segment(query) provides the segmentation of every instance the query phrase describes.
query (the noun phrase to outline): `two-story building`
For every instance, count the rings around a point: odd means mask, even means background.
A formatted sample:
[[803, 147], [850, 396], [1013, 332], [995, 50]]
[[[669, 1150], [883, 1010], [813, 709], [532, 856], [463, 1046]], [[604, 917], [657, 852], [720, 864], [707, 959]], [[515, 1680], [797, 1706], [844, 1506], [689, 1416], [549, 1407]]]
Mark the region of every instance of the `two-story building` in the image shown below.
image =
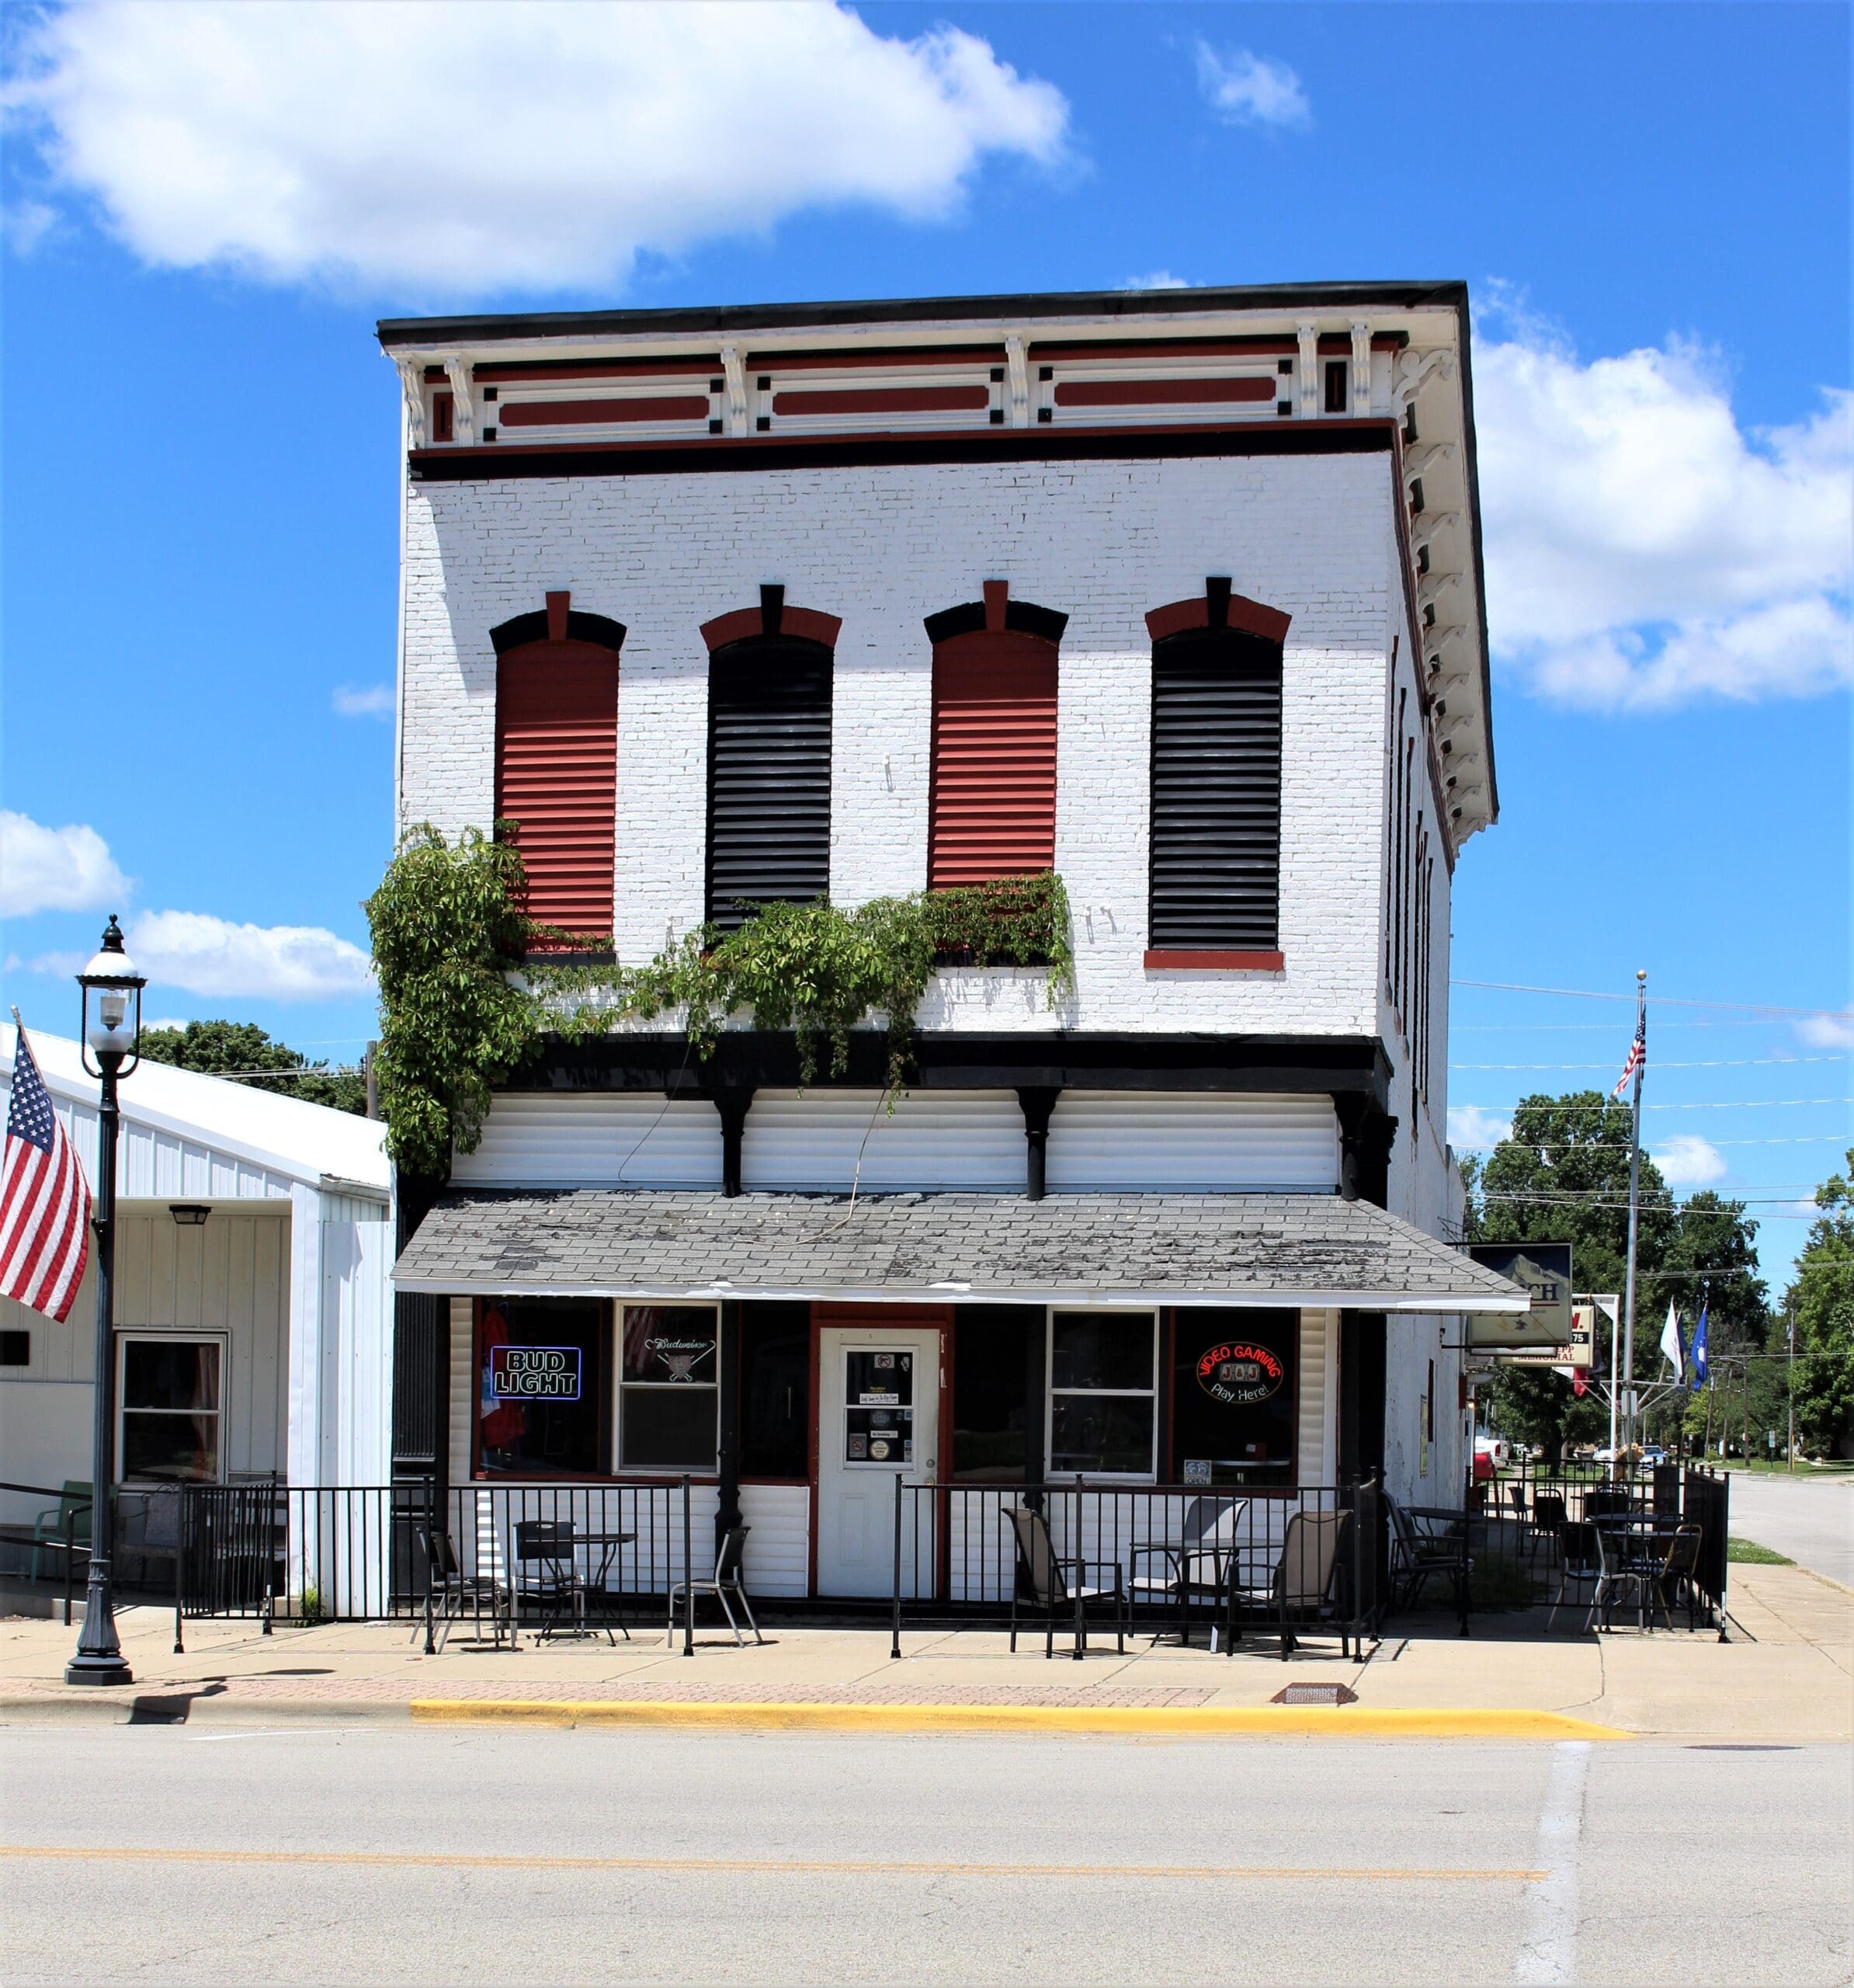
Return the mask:
[[1459, 1312], [1525, 1304], [1453, 1248], [1460, 1188], [1445, 1138], [1450, 887], [1459, 853], [1496, 815], [1465, 287], [1373, 283], [388, 321], [379, 334], [404, 383], [403, 585], [396, 794], [401, 828], [519, 822], [536, 916], [609, 940], [627, 966], [766, 900], [863, 901], [1054, 868], [1072, 906], [1073, 985], [1051, 1000], [1046, 971], [946, 964], [921, 1005], [911, 1082], [889, 1108], [880, 1031], [859, 1030], [847, 1072], [802, 1084], [794, 1039], [737, 1022], [701, 1057], [672, 1018], [557, 1047], [509, 1087], [400, 1259], [399, 1291], [439, 1300], [440, 1470], [452, 1482], [560, 1482], [690, 1472], [750, 1521], [749, 1584], [768, 1594], [886, 1594], [894, 1480], [1224, 1484], [1282, 1499], [1373, 1472], [1420, 1503], [1458, 1498], [1463, 1466]]

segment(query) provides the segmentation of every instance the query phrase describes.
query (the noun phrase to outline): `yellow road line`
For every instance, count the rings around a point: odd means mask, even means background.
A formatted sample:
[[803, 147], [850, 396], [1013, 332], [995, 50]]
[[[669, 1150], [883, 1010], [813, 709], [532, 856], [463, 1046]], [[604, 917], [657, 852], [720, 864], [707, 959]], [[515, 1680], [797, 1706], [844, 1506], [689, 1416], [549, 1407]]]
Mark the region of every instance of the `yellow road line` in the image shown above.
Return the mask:
[[1057, 1733], [1211, 1736], [1234, 1735], [1384, 1739], [1623, 1740], [1634, 1736], [1623, 1730], [1559, 1714], [1529, 1709], [1450, 1709], [1301, 1707], [1062, 1707], [588, 1700], [585, 1701], [425, 1699], [411, 1702], [413, 1720], [435, 1723], [517, 1723], [540, 1725], [693, 1726], [746, 1729], [912, 1732]]
[[92, 1862], [120, 1861], [207, 1865], [234, 1865], [529, 1871], [606, 1872], [643, 1875], [735, 1874], [935, 1876], [1243, 1882], [1536, 1882], [1548, 1875], [1543, 1870], [1515, 1868], [1308, 1867], [1036, 1864], [796, 1859], [477, 1855], [444, 1853], [270, 1851], [176, 1847], [0, 1845], [0, 1860]]

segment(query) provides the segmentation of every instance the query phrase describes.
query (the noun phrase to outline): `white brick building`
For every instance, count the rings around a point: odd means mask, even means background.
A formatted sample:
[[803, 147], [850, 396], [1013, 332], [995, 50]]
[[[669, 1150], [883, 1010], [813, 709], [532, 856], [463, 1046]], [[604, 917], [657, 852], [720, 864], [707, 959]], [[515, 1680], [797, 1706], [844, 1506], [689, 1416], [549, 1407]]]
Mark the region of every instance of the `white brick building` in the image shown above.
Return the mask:
[[[920, 1008], [914, 1083], [886, 1114], [875, 1031], [843, 1081], [799, 1087], [793, 1043], [738, 1024], [697, 1068], [679, 1030], [630, 1025], [520, 1075], [401, 1262], [400, 1289], [446, 1299], [450, 1481], [605, 1482], [687, 1467], [750, 1522], [749, 1584], [803, 1594], [867, 1592], [844, 1516], [904, 1476], [940, 1482], [1206, 1483], [1285, 1504], [1375, 1474], [1422, 1503], [1453, 1500], [1462, 1473], [1454, 1309], [1503, 1303], [1481, 1273], [1411, 1237], [1451, 1238], [1460, 1191], [1446, 1142], [1449, 890], [1458, 852], [1495, 815], [1464, 289], [1379, 285], [412, 321], [380, 328], [406, 388], [398, 820], [453, 832], [519, 815], [541, 916], [603, 933], [628, 966], [749, 898], [828, 895], [837, 904], [1053, 866], [1073, 907], [1074, 990], [1052, 1003], [1039, 969], [946, 966]], [[1011, 1235], [1022, 1208], [1134, 1192], [1147, 1215], [1213, 1195], [1243, 1276], [1145, 1265], [1137, 1279], [988, 1259], [967, 1279], [890, 1267], [863, 1281], [772, 1246], [783, 1196], [852, 1195], [927, 1194], [910, 1232], [930, 1260], [938, 1218], [990, 1194]], [[1272, 1395], [1217, 1417], [1189, 1384], [1198, 1342], [1241, 1328], [1278, 1365]], [[1282, 1195], [1325, 1197], [1371, 1270], [1342, 1278], [1269, 1241], [1260, 1213]], [[942, 1383], [865, 1427], [849, 1376], [877, 1351], [936, 1361]], [[624, 1239], [696, 1217], [736, 1270], [652, 1278]], [[571, 1407], [515, 1405], [498, 1350], [561, 1340], [574, 1348]], [[562, 1194], [594, 1220], [584, 1259], [550, 1259], [544, 1237]], [[695, 1363], [651, 1395], [645, 1347], [674, 1341]]]

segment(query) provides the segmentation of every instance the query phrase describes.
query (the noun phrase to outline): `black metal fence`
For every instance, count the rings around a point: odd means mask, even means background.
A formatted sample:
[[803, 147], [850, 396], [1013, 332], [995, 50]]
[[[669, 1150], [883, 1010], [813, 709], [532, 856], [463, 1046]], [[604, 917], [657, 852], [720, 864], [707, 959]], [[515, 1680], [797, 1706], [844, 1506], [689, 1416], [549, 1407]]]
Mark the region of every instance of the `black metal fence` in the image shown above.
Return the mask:
[[1082, 1479], [1031, 1484], [908, 1483], [896, 1479], [893, 1517], [891, 1654], [899, 1655], [902, 1628], [927, 1620], [1050, 1630], [1069, 1638], [1077, 1658], [1105, 1618], [1151, 1631], [1208, 1627], [1227, 1651], [1248, 1632], [1279, 1635], [1285, 1655], [1298, 1633], [1338, 1636], [1343, 1649], [1375, 1633], [1382, 1611], [1380, 1571], [1385, 1560], [1383, 1499], [1377, 1482], [1248, 1493], [1240, 1489], [1090, 1484]]

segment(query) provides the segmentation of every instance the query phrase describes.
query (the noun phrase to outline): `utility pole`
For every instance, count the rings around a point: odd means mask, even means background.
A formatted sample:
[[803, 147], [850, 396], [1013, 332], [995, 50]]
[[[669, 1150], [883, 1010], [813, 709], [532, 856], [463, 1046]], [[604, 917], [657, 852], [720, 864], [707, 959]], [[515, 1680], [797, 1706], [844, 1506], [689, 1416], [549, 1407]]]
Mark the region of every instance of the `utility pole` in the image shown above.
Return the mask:
[[1623, 1385], [1629, 1390], [1629, 1411], [1625, 1419], [1624, 1441], [1631, 1448], [1634, 1444], [1634, 1354], [1638, 1233], [1641, 1100], [1645, 1060], [1645, 969], [1637, 970], [1637, 1025], [1635, 1042], [1640, 1052], [1634, 1055], [1631, 1146], [1628, 1210]]
[[1792, 1295], [1786, 1305], [1786, 1365], [1788, 1389], [1788, 1420], [1786, 1456], [1786, 1471], [1794, 1472], [1796, 1453], [1793, 1366], [1794, 1360], [1794, 1299]]

